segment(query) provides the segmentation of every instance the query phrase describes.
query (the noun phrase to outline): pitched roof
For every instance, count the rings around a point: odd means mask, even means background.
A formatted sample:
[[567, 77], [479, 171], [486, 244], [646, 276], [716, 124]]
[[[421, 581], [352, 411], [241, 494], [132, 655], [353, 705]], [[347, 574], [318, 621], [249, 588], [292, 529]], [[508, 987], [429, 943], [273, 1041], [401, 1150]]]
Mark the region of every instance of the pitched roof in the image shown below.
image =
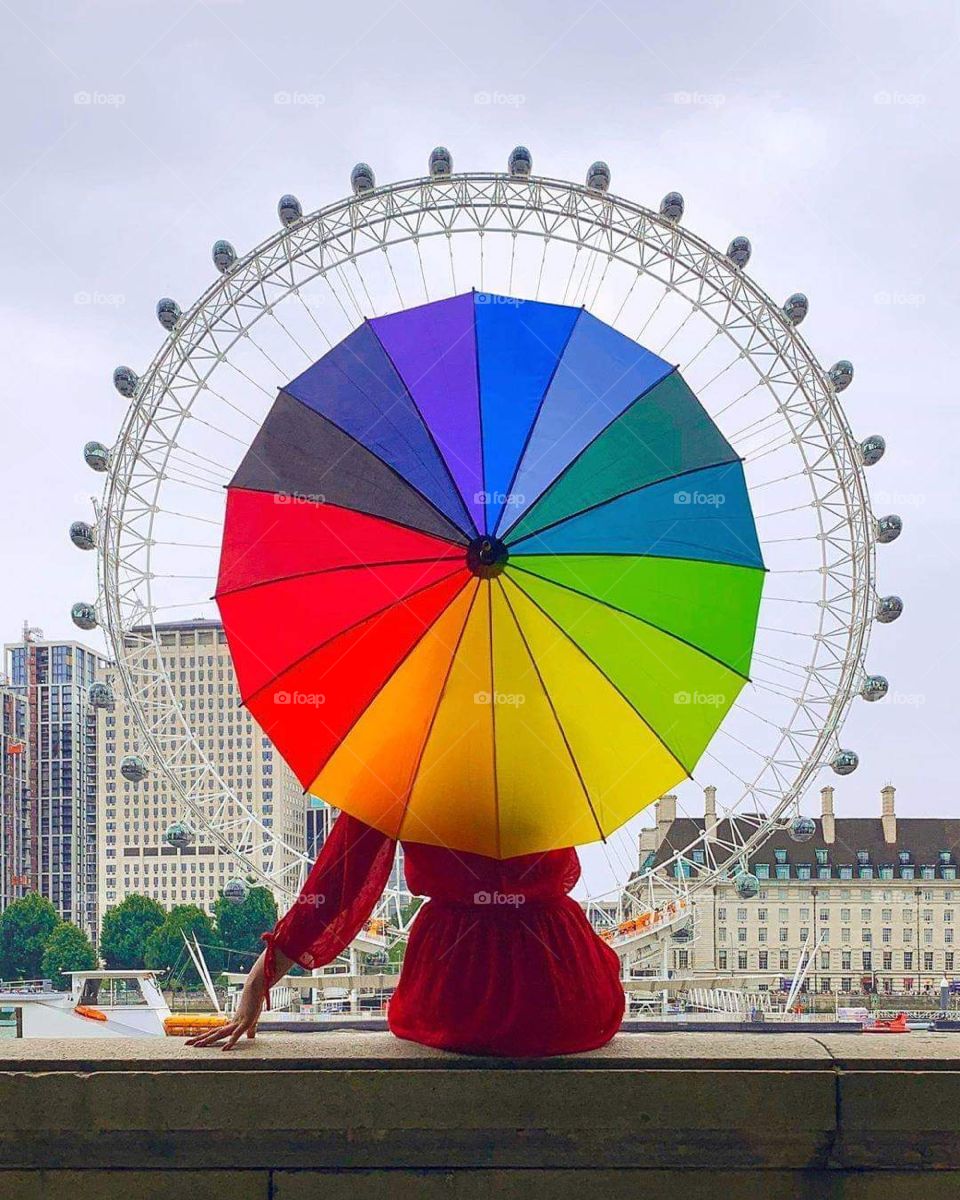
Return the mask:
[[[896, 818], [897, 841], [891, 845], [885, 842], [881, 818], [835, 818], [835, 838], [831, 844], [824, 839], [821, 819], [815, 819], [816, 833], [805, 844], [793, 841], [786, 830], [780, 829], [769, 837], [750, 859], [750, 870], [757, 863], [775, 864], [775, 850], [786, 851], [786, 860], [790, 865], [806, 864], [817, 867], [816, 850], [825, 850], [831, 866], [858, 865], [858, 852], [866, 852], [870, 866], [898, 864], [898, 852], [909, 851], [911, 863], [917, 866], [939, 864], [941, 851], [949, 851], [951, 864], [956, 865], [960, 859], [960, 819], [932, 817], [928, 818]], [[693, 842], [703, 833], [704, 818], [677, 818], [670, 826], [653, 860], [653, 865], [658, 866]], [[720, 821], [716, 835], [723, 841], [730, 841], [729, 821]]]

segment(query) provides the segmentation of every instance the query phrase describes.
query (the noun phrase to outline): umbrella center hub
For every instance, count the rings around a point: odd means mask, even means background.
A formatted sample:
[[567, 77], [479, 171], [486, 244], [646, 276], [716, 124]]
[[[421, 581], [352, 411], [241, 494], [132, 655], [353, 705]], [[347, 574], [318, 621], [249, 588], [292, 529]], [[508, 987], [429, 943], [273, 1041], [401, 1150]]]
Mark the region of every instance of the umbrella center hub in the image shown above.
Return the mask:
[[483, 535], [472, 540], [467, 549], [466, 558], [467, 566], [476, 576], [487, 579], [496, 577], [502, 572], [509, 558], [509, 553], [504, 541], [491, 535]]

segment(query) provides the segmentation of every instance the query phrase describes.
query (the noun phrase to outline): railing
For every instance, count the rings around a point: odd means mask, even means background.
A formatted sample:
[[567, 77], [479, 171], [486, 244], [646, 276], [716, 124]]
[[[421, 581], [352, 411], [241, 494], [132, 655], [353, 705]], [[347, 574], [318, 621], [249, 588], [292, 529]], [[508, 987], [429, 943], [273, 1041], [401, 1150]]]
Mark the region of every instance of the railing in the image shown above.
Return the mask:
[[0, 992], [8, 996], [23, 995], [35, 995], [48, 993], [54, 991], [53, 982], [49, 979], [36, 979], [32, 980], [24, 980], [8, 981], [0, 980]]

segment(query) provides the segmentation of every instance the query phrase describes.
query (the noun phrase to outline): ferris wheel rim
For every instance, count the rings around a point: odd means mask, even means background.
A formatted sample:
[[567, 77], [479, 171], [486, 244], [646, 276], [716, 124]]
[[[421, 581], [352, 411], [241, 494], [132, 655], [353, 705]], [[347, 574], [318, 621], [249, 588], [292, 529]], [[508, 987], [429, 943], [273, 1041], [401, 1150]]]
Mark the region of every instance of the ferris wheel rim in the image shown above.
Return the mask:
[[[234, 336], [204, 376], [194, 372], [197, 385], [181, 420], [186, 420], [194, 400], [235, 342], [305, 282], [295, 278], [292, 267], [314, 249], [307, 241], [310, 230], [320, 230], [324, 222], [347, 217], [337, 233], [315, 243], [317, 252], [346, 233], [354, 239], [365, 230], [409, 217], [492, 209], [505, 212], [556, 214], [563, 202], [547, 207], [542, 198], [547, 194], [583, 201], [593, 210], [592, 222], [578, 239], [565, 238], [554, 229], [492, 228], [485, 226], [455, 230], [445, 225], [425, 233], [410, 227], [393, 241], [376, 241], [333, 262], [333, 267], [346, 265], [375, 250], [384, 250], [425, 237], [496, 234], [554, 239], [597, 253], [587, 234], [612, 229], [614, 210], [632, 215], [643, 233], [657, 231], [658, 250], [670, 263], [678, 260], [680, 245], [693, 248], [704, 258], [699, 280], [707, 283], [707, 268], [712, 268], [711, 289], [727, 298], [748, 296], [767, 316], [771, 329], [765, 336], [770, 346], [770, 331], [775, 331], [809, 375], [809, 380], [838, 426], [830, 449], [842, 446], [846, 453], [845, 471], [856, 495], [852, 507], [842, 482], [840, 488], [851, 515], [851, 538], [857, 537], [857, 548], [848, 558], [860, 568], [850, 586], [859, 596], [859, 619], [850, 621], [841, 686], [837, 687], [828, 718], [823, 721], [823, 747], [830, 745], [853, 697], [857, 675], [862, 673], [872, 620], [869, 606], [873, 599], [874, 545], [864, 469], [852, 433], [823, 368], [795, 326], [791, 325], [771, 297], [753, 280], [705, 240], [641, 204], [570, 182], [539, 176], [516, 177], [499, 173], [463, 172], [442, 178], [420, 177], [384, 185], [358, 195], [338, 200], [269, 235], [212, 283], [182, 315], [139, 380], [116, 443], [98, 522], [100, 532], [101, 594], [107, 619], [107, 636], [127, 695], [134, 691], [132, 678], [124, 670], [124, 643], [133, 622], [123, 618], [118, 568], [130, 478], [119, 480], [118, 463], [130, 461], [130, 473], [140, 458], [141, 434], [132, 460], [117, 453], [129, 450], [136, 422], [164, 369], [179, 358], [180, 368], [190, 362], [204, 336], [213, 332], [208, 313], [222, 297], [231, 297], [223, 313], [234, 313], [246, 302], [252, 318], [246, 325], [238, 320]], [[808, 758], [792, 787], [752, 833], [742, 839], [724, 861], [696, 878], [697, 889], [715, 881], [738, 855], [745, 858], [778, 818], [799, 800], [823, 760], [822, 753]], [[290, 282], [267, 302], [249, 303], [254, 291], [290, 266]], [[162, 661], [152, 601], [152, 579], [146, 572], [148, 602], [141, 610], [148, 617], [158, 664]], [[702, 836], [657, 867], [660, 883], [669, 876], [669, 868], [703, 840]], [[283, 247], [286, 254], [266, 275], [259, 270], [260, 259]], [[224, 838], [217, 837], [222, 849], [230, 851], [249, 870], [253, 865]], [[418, 192], [421, 202], [401, 211], [397, 201]], [[155, 410], [177, 376], [168, 374], [158, 394]], [[199, 323], [204, 331], [196, 344], [185, 335]], [[255, 264], [257, 269], [242, 288], [243, 272]], [[185, 715], [177, 711], [189, 738], [194, 739]], [[255, 869], [257, 875], [277, 887], [277, 879]], [[163, 481], [162, 471], [155, 478], [155, 497], [159, 494]], [[707, 314], [735, 342], [729, 327]], [[752, 319], [746, 307], [738, 309], [741, 321]], [[295, 255], [289, 252], [295, 238], [301, 243]], [[174, 436], [167, 443], [167, 457], [176, 444]], [[134, 706], [138, 726], [143, 729], [139, 709]], [[794, 718], [802, 706], [802, 695], [794, 708]], [[308, 279], [331, 269], [319, 267]], [[154, 414], [148, 414], [145, 428], [149, 428]], [[769, 376], [763, 385], [773, 392]], [[636, 228], [631, 235], [644, 241]], [[755, 318], [751, 328], [760, 330]], [[282, 843], [271, 831], [272, 841]]]

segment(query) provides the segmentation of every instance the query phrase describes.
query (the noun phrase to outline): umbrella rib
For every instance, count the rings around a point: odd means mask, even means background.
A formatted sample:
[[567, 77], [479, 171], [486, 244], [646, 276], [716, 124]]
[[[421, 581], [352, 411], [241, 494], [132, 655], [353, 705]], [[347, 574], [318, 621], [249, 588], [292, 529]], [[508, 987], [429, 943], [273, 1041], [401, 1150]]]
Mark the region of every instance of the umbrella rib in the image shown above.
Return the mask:
[[491, 589], [488, 581], [488, 633], [489, 663], [491, 690], [490, 698], [491, 720], [491, 742], [494, 802], [496, 849], [496, 858], [501, 859], [500, 798], [497, 771], [496, 736], [496, 679], [494, 665], [493, 634], [493, 607]]
[[275, 576], [237, 587], [219, 590], [210, 598], [215, 601], [226, 596], [236, 595], [280, 583], [322, 575], [330, 575], [343, 571], [371, 570], [385, 567], [435, 564], [445, 562], [460, 562], [451, 556], [438, 555], [431, 557], [395, 559], [371, 562], [345, 563], [334, 566], [317, 568], [280, 576]]
[[[486, 473], [486, 456], [483, 420], [483, 407], [481, 386], [479, 340], [477, 328], [476, 309], [476, 300], [477, 292], [475, 286], [471, 290], [473, 297], [473, 310], [471, 323], [474, 342], [474, 356], [476, 379], [478, 422], [480, 457], [480, 477], [482, 489], [485, 495], [487, 486]], [[488, 518], [487, 507], [487, 501], [484, 496], [483, 505], [483, 535], [488, 534], [487, 525]]]
[[426, 750], [433, 732], [439, 710], [444, 699], [451, 674], [460, 649], [465, 632], [471, 618], [479, 590], [479, 580], [474, 592], [458, 635], [433, 713], [413, 769], [397, 827], [397, 840], [401, 838], [403, 824], [406, 817]]
[[[471, 527], [479, 535], [479, 530], [453, 475], [445, 457], [441, 451], [432, 431], [418, 404], [411, 388], [397, 366], [388, 350], [379, 337], [370, 320], [366, 318], [366, 323], [407, 394], [435, 451], [441, 465]], [[441, 353], [438, 363], [444, 358]]]
[[[282, 388], [279, 393], [287, 396], [301, 406], [317, 420], [327, 422], [362, 450], [376, 460], [405, 486], [419, 497], [464, 541], [468, 541], [466, 533], [433, 501], [393, 466], [368, 446], [333, 419], [313, 408], [286, 388]], [[327, 470], [338, 465], [334, 463], [327, 466]]]
[[611, 417], [610, 421], [599, 430], [563, 467], [556, 476], [545, 485], [539, 494], [521, 514], [503, 530], [502, 537], [506, 541], [511, 529], [537, 506], [540, 502], [562, 479], [599, 439], [619, 420], [623, 417], [641, 401], [647, 399], [654, 389], [678, 372], [678, 366], [673, 366], [670, 371], [656, 380], [640, 393], [620, 412]]
[[342, 734], [336, 747], [312, 771], [311, 782], [303, 791], [307, 792], [312, 787], [334, 752], [350, 735], [363, 715], [420, 645], [425, 635], [448, 610], [469, 583], [469, 578], [464, 586], [458, 589], [443, 607], [423, 629], [419, 635], [376, 688], [369, 698], [364, 708]]
[[[656, 479], [648, 481], [588, 505], [581, 509], [554, 520], [545, 525], [522, 536], [513, 544], [518, 546], [531, 538], [536, 537], [567, 522], [578, 518], [623, 498], [662, 484], [687, 477], [702, 471], [713, 470], [719, 467], [730, 467], [743, 463], [739, 456], [734, 458], [700, 465]], [[507, 545], [511, 545], [510, 540], [505, 538]]]
[[497, 584], [505, 601], [551, 712], [581, 787], [592, 818], [602, 841], [606, 843], [606, 835], [598, 816], [585, 781], [554, 704], [527, 640], [524, 631], [501, 580], [497, 579]]
[[[383, 515], [374, 513], [368, 513], [360, 509], [330, 502], [304, 498], [298, 502], [307, 506], [315, 506], [319, 509], [332, 510], [358, 515], [422, 537], [446, 543], [452, 546], [462, 547], [464, 543], [460, 541], [427, 531], [418, 526]], [[252, 495], [289, 496], [289, 493], [276, 489], [254, 488], [247, 486], [235, 486], [228, 483], [227, 488], [229, 495], [246, 493]], [[458, 534], [460, 531], [453, 527]]]
[[513, 562], [513, 565], [516, 570], [535, 578], [564, 589], [634, 620], [684, 645], [730, 671], [746, 682], [751, 682], [750, 677], [708, 651], [673, 632], [660, 626], [655, 623], [599, 597], [591, 595], [579, 589], [552, 579], [548, 579]]
[[[507, 486], [504, 490], [504, 495], [509, 497], [520, 471], [521, 466], [532, 439], [533, 433], [541, 415], [549, 392], [553, 384], [563, 358], [566, 353], [574, 333], [585, 310], [585, 306], [581, 305], [579, 313], [572, 323], [566, 338], [537, 404], [537, 407], [526, 434]], [[500, 528], [507, 510], [505, 504], [498, 519], [496, 529]]]
[[275, 675], [252, 691], [248, 696], [241, 699], [241, 706], [248, 708], [252, 701], [281, 678], [303, 663], [318, 651], [329, 645], [344, 635], [371, 621], [378, 619], [398, 605], [405, 605], [409, 600], [450, 579], [461, 570], [467, 575], [466, 569], [461, 564], [449, 573], [438, 580], [434, 580], [356, 621], [351, 623], [336, 633], [318, 643], [287, 665]]
[[650, 725], [636, 706], [610, 678], [600, 666], [528, 592], [513, 580], [511, 582], [581, 655], [588, 660], [615, 691], [636, 714], [639, 719], [660, 743], [673, 760], [677, 762], [688, 778], [692, 780], [693, 776], [683, 761], [654, 727]]

